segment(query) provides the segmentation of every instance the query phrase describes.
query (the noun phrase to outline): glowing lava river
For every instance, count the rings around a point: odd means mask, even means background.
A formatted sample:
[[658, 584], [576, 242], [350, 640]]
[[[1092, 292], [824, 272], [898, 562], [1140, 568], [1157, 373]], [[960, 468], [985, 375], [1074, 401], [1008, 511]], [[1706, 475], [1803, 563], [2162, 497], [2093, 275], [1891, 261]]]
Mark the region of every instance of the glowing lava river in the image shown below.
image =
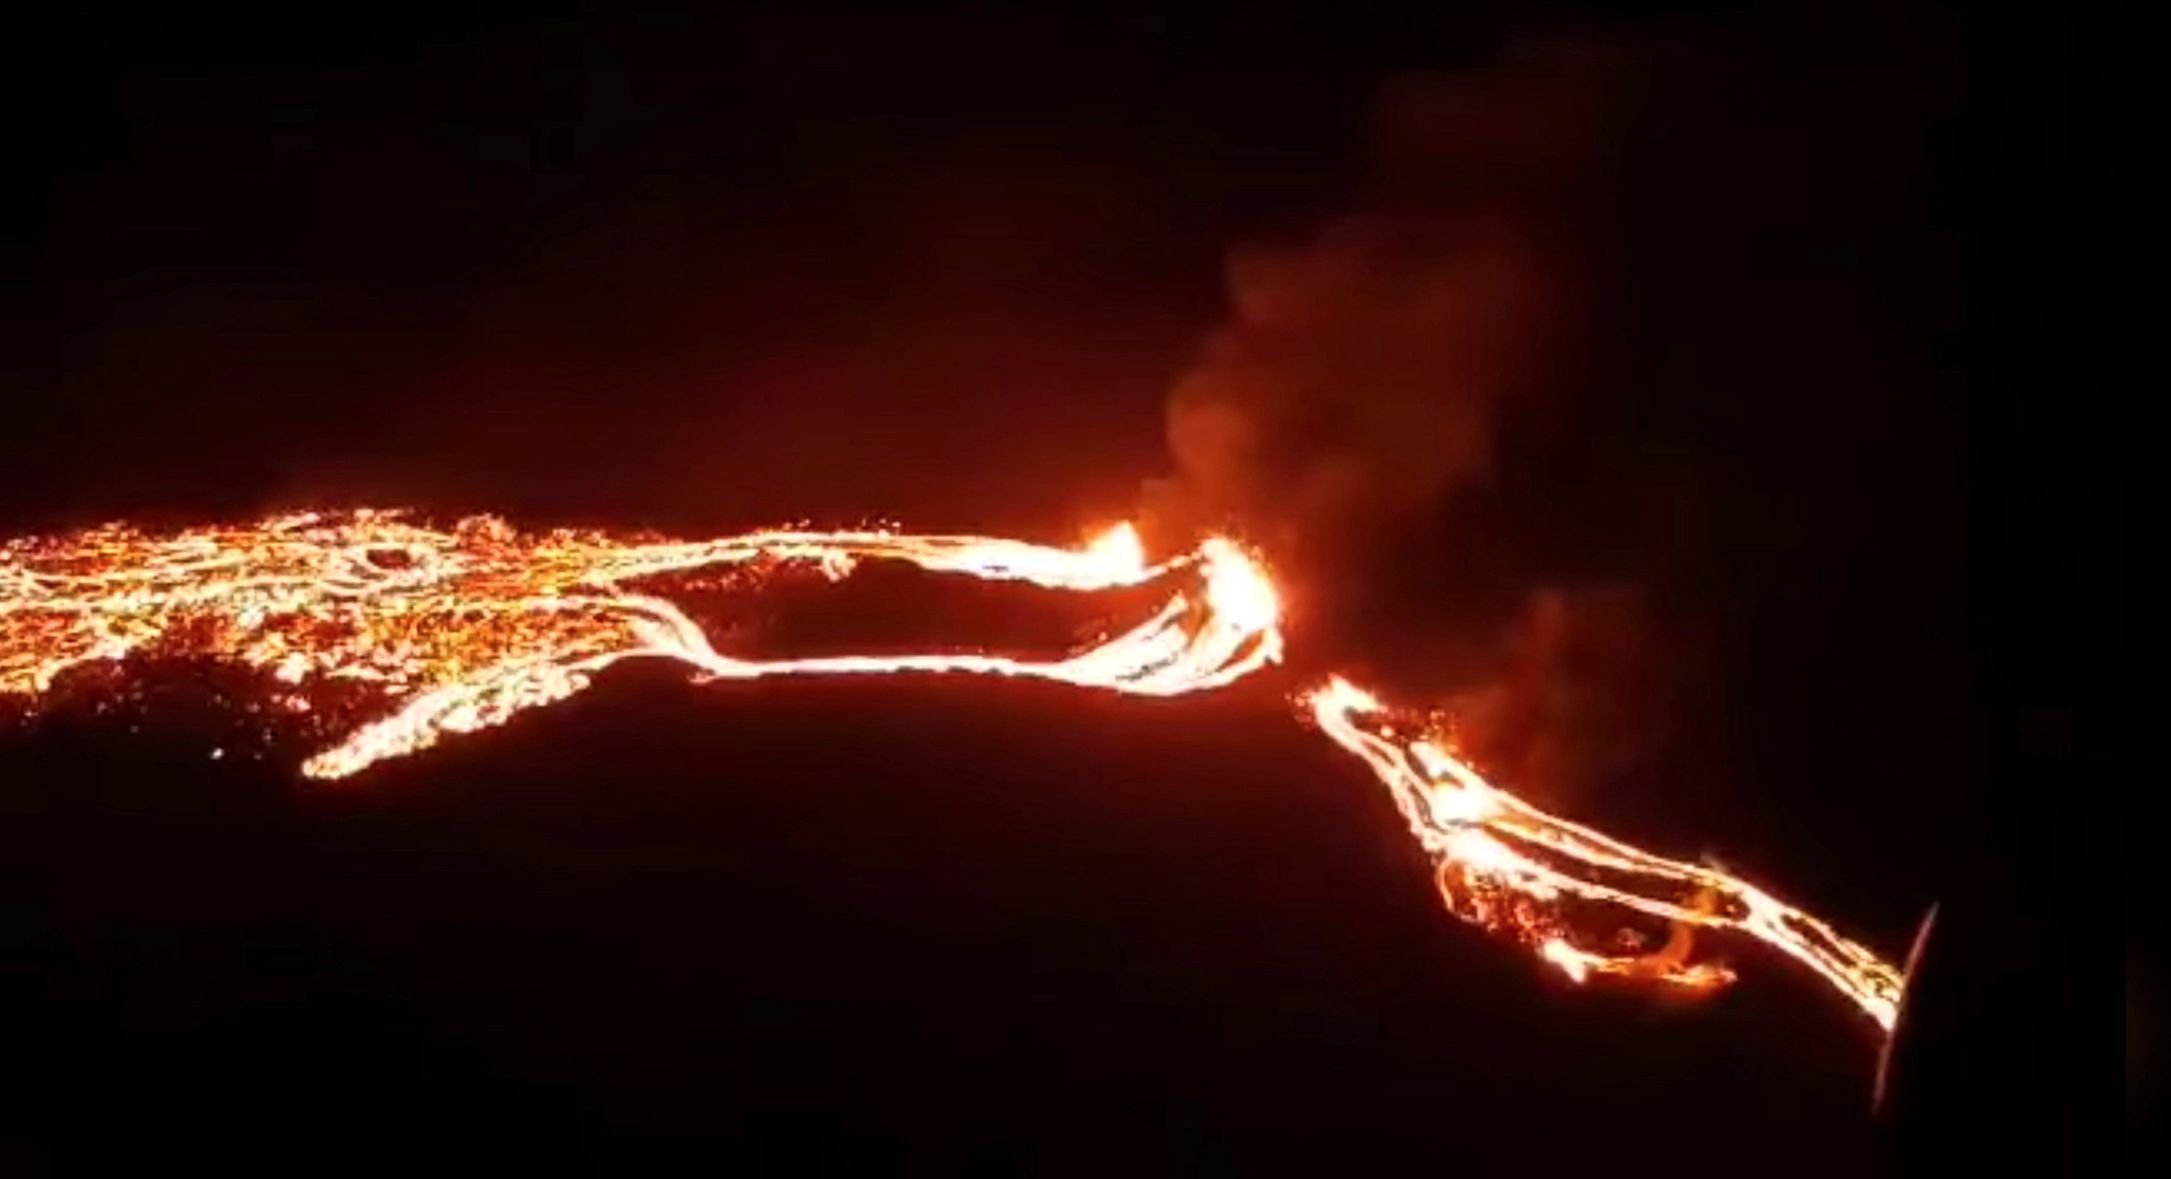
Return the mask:
[[[1150, 563], [1128, 525], [1074, 549], [982, 536], [776, 530], [695, 542], [567, 530], [525, 535], [488, 516], [436, 530], [390, 512], [287, 515], [256, 524], [151, 535], [118, 525], [0, 544], [0, 696], [39, 702], [75, 669], [140, 657], [216, 658], [268, 673], [277, 708], [304, 714], [333, 686], [360, 691], [377, 705], [301, 764], [309, 777], [339, 778], [580, 692], [602, 668], [632, 656], [677, 659], [708, 678], [962, 673], [1035, 678], [1123, 694], [1171, 696], [1221, 687], [1280, 661], [1284, 646], [1277, 595], [1265, 568], [1242, 545], [1216, 536], [1173, 558]], [[1320, 731], [1371, 768], [1435, 865], [1440, 892], [1455, 915], [1524, 942], [1577, 982], [1599, 975], [1706, 993], [1733, 980], [1726, 965], [1696, 957], [1695, 929], [1746, 935], [1807, 966], [1889, 1033], [1897, 1019], [1902, 973], [1807, 914], [1717, 869], [1662, 859], [1546, 813], [1489, 783], [1451, 752], [1424, 716], [1398, 713], [1338, 678], [1301, 695]], [[802, 564], [840, 580], [865, 561], [901, 561], [933, 573], [1085, 593], [1169, 582], [1164, 604], [1138, 625], [1058, 658], [1036, 661], [982, 653], [855, 655], [749, 660], [720, 653], [682, 608], [651, 589], [657, 581]]]

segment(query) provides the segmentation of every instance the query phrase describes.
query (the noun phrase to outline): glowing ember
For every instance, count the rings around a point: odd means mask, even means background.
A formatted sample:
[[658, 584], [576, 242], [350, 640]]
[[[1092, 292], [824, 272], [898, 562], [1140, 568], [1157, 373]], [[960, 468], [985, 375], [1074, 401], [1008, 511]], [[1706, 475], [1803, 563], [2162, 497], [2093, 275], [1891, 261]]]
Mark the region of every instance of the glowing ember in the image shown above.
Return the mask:
[[[1693, 928], [1728, 930], [1752, 936], [1814, 969], [1887, 1032], [1895, 1025], [1902, 973], [1809, 915], [1724, 872], [1654, 856], [1540, 810], [1493, 786], [1428, 736], [1400, 737], [1404, 731], [1424, 733], [1424, 726], [1401, 723], [1371, 694], [1339, 678], [1306, 695], [1313, 715], [1326, 735], [1366, 762], [1387, 789], [1436, 866], [1439, 889], [1450, 910], [1469, 921], [1519, 938], [1578, 983], [1595, 974], [1623, 976], [1701, 992], [1724, 985], [1734, 977], [1724, 966], [1690, 961]], [[1637, 935], [1616, 925], [1611, 948], [1593, 948], [1587, 929], [1606, 910], [1669, 922], [1672, 935], [1658, 949], [1628, 948]]]
[[[620, 539], [594, 532], [560, 531], [526, 537], [487, 516], [437, 531], [386, 513], [341, 515], [293, 514], [254, 526], [202, 528], [155, 538], [116, 525], [64, 537], [21, 540], [0, 547], [0, 693], [43, 694], [65, 670], [149, 649], [238, 660], [295, 687], [287, 707], [307, 712], [310, 688], [338, 681], [368, 685], [394, 708], [303, 763], [308, 775], [332, 779], [577, 693], [604, 667], [631, 656], [681, 659], [711, 678], [942, 672], [1025, 676], [1133, 694], [1174, 695], [1223, 685], [1281, 657], [1272, 584], [1240, 547], [1218, 538], [1171, 562], [1147, 565], [1136, 533], [1122, 525], [1079, 550], [976, 536], [911, 536], [882, 531], [770, 531], [699, 542]], [[931, 571], [1080, 592], [1139, 585], [1188, 569], [1203, 582], [1201, 594], [1178, 592], [1148, 621], [1092, 647], [1050, 662], [958, 653], [747, 660], [716, 652], [698, 625], [669, 600], [627, 589], [628, 582], [774, 562], [808, 563], [839, 579], [863, 560], [901, 560]]]

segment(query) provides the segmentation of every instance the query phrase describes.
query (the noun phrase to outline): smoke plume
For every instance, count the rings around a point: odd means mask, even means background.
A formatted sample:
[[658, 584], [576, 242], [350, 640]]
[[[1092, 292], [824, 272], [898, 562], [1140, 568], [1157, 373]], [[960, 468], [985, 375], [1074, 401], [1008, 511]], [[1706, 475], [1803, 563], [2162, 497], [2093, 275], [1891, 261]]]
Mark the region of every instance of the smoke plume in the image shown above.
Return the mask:
[[1292, 243], [1238, 247], [1228, 261], [1230, 320], [1210, 339], [1198, 364], [1177, 381], [1167, 407], [1167, 434], [1177, 476], [1157, 491], [1155, 507], [1191, 522], [1233, 523], [1293, 557], [1355, 529], [1374, 533], [1436, 508], [1442, 497], [1484, 479], [1490, 470], [1495, 420], [1506, 406], [1559, 387], [1583, 319], [1575, 198], [1603, 157], [1604, 97], [1619, 68], [1598, 50], [1556, 46], [1519, 54], [1470, 76], [1404, 78], [1383, 89], [1370, 129], [1376, 173], [1367, 203]]
[[1369, 127], [1373, 172], [1362, 204], [1296, 241], [1236, 248], [1228, 261], [1229, 317], [1171, 391], [1165, 426], [1175, 474], [1149, 490], [1149, 516], [1174, 528], [1232, 528], [1263, 546], [1288, 592], [1305, 649], [1332, 660], [1380, 663], [1379, 672], [1455, 701], [1466, 740], [1492, 764], [1554, 782], [1599, 774], [1631, 738], [1632, 722], [1592, 723], [1611, 687], [1649, 667], [1635, 633], [1644, 621], [1636, 593], [1622, 584], [1564, 587], [1529, 561], [1501, 475], [1509, 433], [1542, 431], [1578, 393], [1592, 361], [1596, 202], [1616, 145], [1615, 119], [1633, 86], [1632, 62], [1620, 47], [1558, 42], [1518, 49], [1473, 72], [1401, 78], [1381, 91]]

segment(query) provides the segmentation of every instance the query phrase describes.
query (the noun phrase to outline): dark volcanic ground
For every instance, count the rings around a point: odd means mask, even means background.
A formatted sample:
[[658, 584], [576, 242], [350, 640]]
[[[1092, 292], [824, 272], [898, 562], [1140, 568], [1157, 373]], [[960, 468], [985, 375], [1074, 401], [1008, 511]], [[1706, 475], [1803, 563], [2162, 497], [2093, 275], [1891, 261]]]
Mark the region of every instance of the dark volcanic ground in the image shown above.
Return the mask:
[[207, 759], [202, 736], [55, 719], [0, 745], [6, 814], [4, 1034], [11, 1150], [60, 1171], [226, 1166], [335, 1173], [445, 1164], [622, 1172], [645, 1165], [993, 1173], [1386, 1168], [1495, 1173], [1521, 1160], [1552, 1174], [1578, 1162], [1651, 1170], [1755, 1161], [1758, 1173], [1859, 1173], [1869, 1160], [1872, 1030], [1803, 973], [1754, 957], [1735, 992], [1689, 1007], [1564, 983], [1526, 955], [1450, 920], [1390, 805], [1358, 764], [1297, 723], [1278, 682], [1177, 702], [1118, 700], [1051, 687], [985, 682], [685, 686], [674, 668], [627, 668], [576, 701], [331, 787], [302, 786], [277, 762]]

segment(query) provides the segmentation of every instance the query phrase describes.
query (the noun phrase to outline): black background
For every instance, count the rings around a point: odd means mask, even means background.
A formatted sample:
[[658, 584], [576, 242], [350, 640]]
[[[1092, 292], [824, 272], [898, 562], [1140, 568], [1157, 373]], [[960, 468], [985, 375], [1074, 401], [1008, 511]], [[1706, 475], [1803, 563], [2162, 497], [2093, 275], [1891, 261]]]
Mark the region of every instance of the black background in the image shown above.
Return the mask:
[[[1719, 619], [1720, 670], [1661, 772], [1578, 813], [1655, 848], [1710, 851], [1896, 955], [1931, 900], [1953, 914], [1951, 958], [1973, 965], [1910, 1108], [1936, 1154], [1959, 1122], [2028, 1168], [2109, 1135], [2068, 1088], [2092, 981], [2066, 959], [2100, 917], [2075, 904], [2110, 856], [2080, 843], [2117, 750], [2091, 710], [2116, 616], [2105, 471], [2054, 388], [2055, 255], [2030, 232], [2061, 200], [2061, 30], [2019, 10], [1962, 17], [1926, 7], [1534, 11], [1071, 14], [968, 5], [900, 13], [797, 8], [733, 16], [465, 9], [414, 18], [334, 5], [299, 13], [9, 12], [2, 506], [9, 534], [118, 517], [170, 523], [306, 503], [393, 503], [559, 521], [711, 531], [793, 517], [1068, 535], [1124, 513], [1161, 458], [1161, 396], [1221, 313], [1221, 254], [1232, 241], [1288, 233], [1355, 200], [1365, 166], [1353, 131], [1384, 78], [1482, 64], [1511, 30], [1567, 28], [1600, 40], [1674, 30], [1735, 65], [1647, 130], [1621, 201], [1625, 398], [1597, 416], [1585, 454], [1662, 449], [1700, 455], [1685, 587]], [[586, 697], [330, 789], [302, 787], [281, 758], [206, 760], [221, 719], [197, 700], [118, 719], [62, 713], [14, 724], [3, 744], [6, 1168], [121, 1172], [202, 1160], [361, 1173], [447, 1163], [621, 1172], [668, 1164], [944, 1172], [1503, 1168], [1859, 1173], [1882, 1156], [1868, 1101], [1872, 1032], [1797, 970], [1750, 956], [1742, 987], [1696, 1007], [1576, 987], [1439, 912], [1419, 856], [1362, 770], [1295, 722], [1283, 678], [1185, 702], [1115, 701], [1007, 684], [688, 687], [669, 669], [624, 669]], [[1391, 666], [1394, 639], [1355, 627], [1338, 641]], [[966, 592], [934, 613], [967, 628], [994, 606]]]

